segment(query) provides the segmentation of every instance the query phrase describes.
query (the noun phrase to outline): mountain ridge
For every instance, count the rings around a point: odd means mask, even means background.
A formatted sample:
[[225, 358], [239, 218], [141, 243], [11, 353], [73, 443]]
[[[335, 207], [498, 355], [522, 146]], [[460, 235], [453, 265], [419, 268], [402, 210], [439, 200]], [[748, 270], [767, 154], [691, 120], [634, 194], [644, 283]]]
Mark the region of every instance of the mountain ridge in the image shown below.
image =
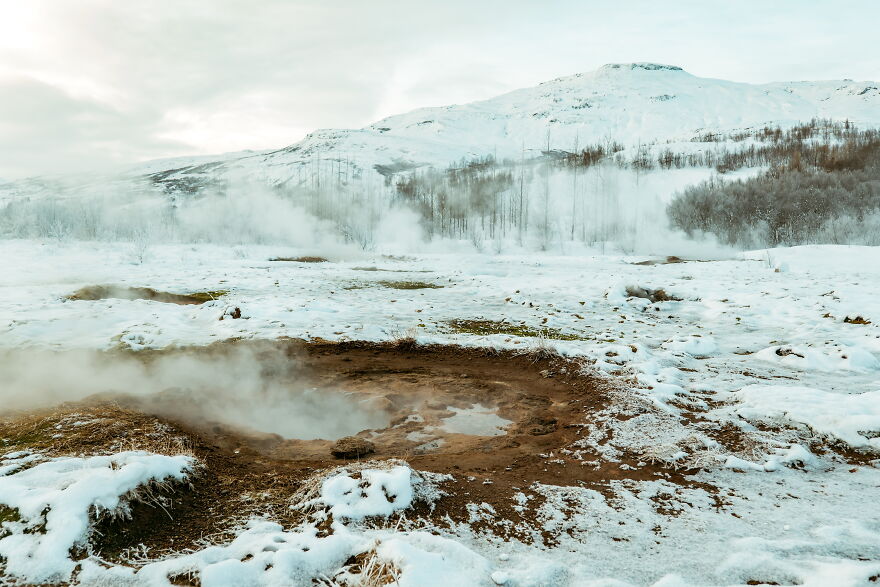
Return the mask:
[[[627, 145], [655, 142], [686, 143], [702, 132], [727, 132], [770, 125], [788, 127], [814, 119], [849, 120], [864, 126], [880, 125], [880, 83], [841, 80], [753, 84], [693, 76], [679, 66], [644, 62], [607, 64], [593, 71], [565, 76], [490, 98], [464, 104], [422, 108], [384, 118], [359, 129], [317, 129], [297, 142], [282, 148], [253, 154], [224, 164], [246, 168], [263, 167], [261, 174], [272, 183], [305, 181], [303, 169], [325, 161], [351, 168], [347, 173], [361, 177], [374, 171], [382, 175], [424, 166], [445, 166], [461, 160], [489, 156], [516, 159], [535, 156], [548, 149], [577, 150], [578, 146], [611, 141]], [[241, 169], [248, 175], [258, 170]]]
[[702, 134], [726, 133], [769, 126], [790, 127], [815, 119], [848, 120], [865, 127], [880, 126], [880, 83], [848, 80], [780, 82], [754, 84], [694, 76], [679, 66], [648, 62], [610, 63], [591, 71], [560, 77], [483, 100], [463, 104], [421, 108], [386, 117], [358, 129], [316, 129], [298, 142], [276, 149], [154, 160], [130, 166], [124, 175], [130, 177], [162, 175], [162, 181], [176, 186], [209, 183], [218, 177], [279, 185], [306, 185], [331, 167], [336, 175], [349, 181], [387, 181], [392, 175], [422, 167], [443, 167], [488, 156], [518, 160], [537, 157], [548, 151], [575, 151], [588, 145], [617, 143], [625, 147], [657, 143], [679, 152], [692, 152], [695, 138]]

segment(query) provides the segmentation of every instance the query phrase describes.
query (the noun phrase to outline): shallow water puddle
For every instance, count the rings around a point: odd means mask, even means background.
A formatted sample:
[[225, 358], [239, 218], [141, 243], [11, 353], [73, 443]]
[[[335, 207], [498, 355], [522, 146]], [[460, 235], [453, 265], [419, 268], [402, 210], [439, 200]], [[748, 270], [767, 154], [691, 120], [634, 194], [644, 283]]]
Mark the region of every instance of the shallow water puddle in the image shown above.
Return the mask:
[[469, 408], [458, 408], [450, 406], [448, 410], [454, 412], [453, 416], [442, 419], [440, 427], [444, 432], [479, 436], [498, 436], [506, 434], [505, 428], [514, 423], [497, 415], [495, 408], [484, 407], [480, 404], [474, 404]]

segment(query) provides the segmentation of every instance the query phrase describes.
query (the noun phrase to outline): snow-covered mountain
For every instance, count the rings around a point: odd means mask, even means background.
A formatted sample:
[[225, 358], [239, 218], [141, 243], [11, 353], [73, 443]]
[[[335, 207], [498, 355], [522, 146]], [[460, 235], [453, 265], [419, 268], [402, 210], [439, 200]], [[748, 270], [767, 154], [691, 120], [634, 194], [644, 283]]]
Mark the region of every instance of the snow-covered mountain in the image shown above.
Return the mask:
[[815, 119], [849, 120], [861, 127], [880, 126], [880, 82], [826, 81], [749, 84], [694, 76], [676, 66], [647, 63], [609, 64], [591, 72], [564, 77], [474, 103], [420, 109], [381, 120], [360, 129], [324, 129], [313, 132], [297, 143], [275, 150], [156, 160], [134, 165], [120, 176], [38, 179], [0, 185], [0, 200], [42, 194], [113, 192], [135, 180], [139, 189], [158, 187], [168, 193], [193, 193], [231, 181], [290, 186], [357, 182], [377, 184], [398, 173], [429, 166], [440, 167], [489, 155], [517, 160], [536, 157], [547, 151], [573, 151], [584, 146], [613, 142], [630, 147], [655, 143], [678, 153], [719, 147], [692, 140], [700, 136], [773, 126], [788, 127]]
[[[532, 157], [548, 149], [567, 150], [612, 140], [627, 146], [657, 141], [680, 144], [683, 149], [693, 137], [709, 132], [723, 132], [771, 125], [785, 127], [816, 118], [852, 121], [861, 126], [880, 125], [880, 83], [855, 81], [785, 82], [760, 85], [697, 77], [675, 66], [646, 63], [608, 64], [592, 72], [560, 78], [483, 101], [460, 105], [426, 108], [386, 118], [361, 129], [330, 129], [314, 131], [301, 141], [282, 149], [245, 155], [221, 156], [196, 164], [186, 160], [166, 162], [176, 171], [164, 177], [169, 180], [225, 172], [263, 179], [273, 183], [304, 182], [319, 169], [356, 177], [378, 172], [383, 175], [427, 165], [442, 166], [459, 160], [491, 155], [501, 158]], [[138, 167], [142, 172], [155, 173], [158, 167], [153, 163]]]

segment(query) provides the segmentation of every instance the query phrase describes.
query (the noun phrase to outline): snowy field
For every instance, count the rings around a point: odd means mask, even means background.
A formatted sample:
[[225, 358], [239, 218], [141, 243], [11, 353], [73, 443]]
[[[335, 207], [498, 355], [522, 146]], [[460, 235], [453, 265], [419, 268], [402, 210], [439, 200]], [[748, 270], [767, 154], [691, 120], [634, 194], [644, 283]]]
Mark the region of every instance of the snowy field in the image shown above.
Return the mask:
[[[322, 252], [257, 246], [157, 245], [139, 253], [128, 244], [0, 240], [0, 352], [12, 357], [23, 349], [153, 349], [237, 339], [295, 339], [394, 341], [532, 350], [554, 350], [564, 357], [584, 359], [587, 371], [612, 380], [626, 400], [647, 405], [637, 418], [604, 421], [615, 430], [614, 445], [592, 446], [612, 462], [628, 451], [686, 474], [693, 483], [681, 488], [667, 479], [613, 482], [613, 499], [589, 488], [535, 484], [519, 493], [523, 504], [540, 493], [542, 529], [559, 537], [557, 544], [525, 543], [476, 533], [466, 522], [438, 529], [409, 529], [400, 522], [410, 504], [441, 499], [437, 477], [398, 463], [330, 474], [300, 507], [314, 509], [315, 524], [293, 529], [255, 518], [233, 541], [130, 568], [73, 555], [86, 544], [90, 510], [120, 508], [119, 498], [153, 482], [178, 482], [199, 470], [193, 459], [126, 451], [113, 456], [48, 457], [37, 453], [2, 454], [0, 465], [0, 503], [19, 511], [17, 519], [0, 517], [0, 554], [8, 580], [26, 583], [75, 580], [85, 584], [170, 584], [167, 577], [197, 573], [202, 585], [349, 584], [336, 572], [351, 557], [365, 555], [377, 577], [391, 572], [400, 585], [739, 585], [744, 584], [869, 585], [880, 577], [880, 337], [880, 248], [809, 246], [748, 252], [726, 260], [686, 260], [594, 254], [578, 256], [439, 254], [401, 257], [337, 252], [324, 262], [270, 261]], [[140, 299], [70, 300], [67, 295], [97, 285], [152, 289], [177, 295], [211, 291], [216, 298], [201, 304], [178, 304]], [[7, 390], [65, 373], [26, 374], [4, 359]], [[713, 432], [730, 427], [749, 442], [737, 451], [715, 440]], [[87, 386], [73, 385], [61, 398], [74, 401], [89, 394]], [[473, 503], [473, 521], [493, 516], [492, 508]], [[334, 532], [323, 536], [317, 529], [329, 511]], [[502, 419], [490, 413], [489, 436], [504, 427]], [[387, 526], [363, 525], [364, 517], [388, 517]], [[461, 324], [484, 324], [484, 331]]]

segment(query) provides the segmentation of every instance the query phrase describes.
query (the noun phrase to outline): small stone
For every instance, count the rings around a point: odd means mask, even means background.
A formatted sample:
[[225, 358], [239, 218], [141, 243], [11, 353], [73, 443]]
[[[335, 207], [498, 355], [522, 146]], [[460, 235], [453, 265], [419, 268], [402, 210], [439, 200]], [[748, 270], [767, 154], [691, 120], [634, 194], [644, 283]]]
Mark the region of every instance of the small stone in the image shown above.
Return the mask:
[[339, 439], [331, 448], [331, 453], [334, 457], [342, 459], [353, 459], [362, 457], [375, 451], [375, 447], [373, 443], [360, 437], [353, 436], [350, 436]]

